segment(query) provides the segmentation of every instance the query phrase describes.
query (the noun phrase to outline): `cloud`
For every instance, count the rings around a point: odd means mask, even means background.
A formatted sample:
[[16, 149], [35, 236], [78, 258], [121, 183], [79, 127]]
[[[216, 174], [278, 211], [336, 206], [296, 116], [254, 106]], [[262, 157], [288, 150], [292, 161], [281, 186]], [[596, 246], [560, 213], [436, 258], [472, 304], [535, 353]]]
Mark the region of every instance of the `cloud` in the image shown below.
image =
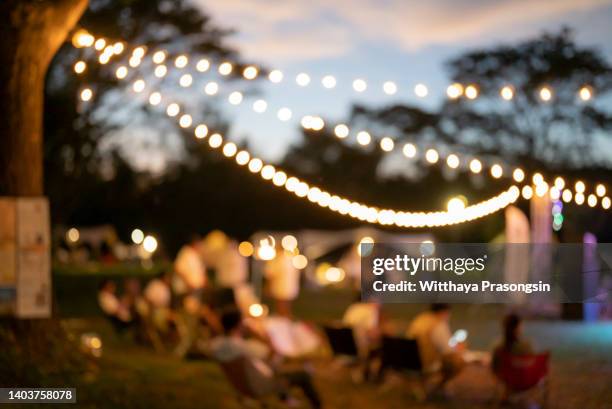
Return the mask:
[[257, 58], [264, 54], [266, 59], [277, 61], [299, 61], [347, 54], [363, 43], [380, 44], [407, 51], [415, 51], [431, 45], [455, 45], [459, 43], [481, 43], [487, 40], [512, 39], [536, 32], [547, 22], [584, 12], [594, 12], [600, 7], [612, 4], [612, 0], [502, 0], [498, 1], [482, 0], [442, 0], [420, 1], [392, 0], [226, 0], [193, 0], [210, 12], [219, 24], [235, 28], [238, 32], [233, 41], [249, 58]]

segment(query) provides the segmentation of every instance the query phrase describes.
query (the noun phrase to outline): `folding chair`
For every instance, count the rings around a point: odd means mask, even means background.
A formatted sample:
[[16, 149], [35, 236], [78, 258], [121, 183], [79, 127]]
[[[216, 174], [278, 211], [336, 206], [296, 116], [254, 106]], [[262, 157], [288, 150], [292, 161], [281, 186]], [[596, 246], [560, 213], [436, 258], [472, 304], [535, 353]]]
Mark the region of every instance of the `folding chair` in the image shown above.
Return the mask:
[[238, 394], [237, 398], [241, 406], [251, 406], [268, 407], [268, 401], [275, 397], [276, 390], [272, 381], [267, 387], [254, 387], [251, 381], [251, 375], [256, 369], [251, 361], [243, 357], [239, 357], [230, 361], [219, 363], [228, 381]]
[[385, 373], [389, 370], [393, 370], [405, 375], [411, 376], [417, 380], [418, 388], [413, 391], [419, 400], [424, 400], [427, 396], [427, 391], [426, 384], [427, 378], [422, 365], [418, 344], [416, 340], [400, 337], [383, 336], [381, 346], [381, 362], [378, 377], [383, 380]]
[[354, 338], [353, 329], [349, 327], [329, 326], [324, 326], [323, 328], [334, 356], [346, 356], [354, 358], [358, 358], [358, 349]]
[[547, 406], [549, 388], [548, 381], [550, 353], [546, 352], [539, 354], [517, 355], [504, 351], [499, 351], [497, 356], [498, 364], [495, 369], [495, 373], [505, 390], [502, 399], [498, 400], [498, 405], [505, 396], [507, 398], [513, 395], [517, 395], [537, 388], [542, 390], [542, 400], [541, 405], [543, 409]]

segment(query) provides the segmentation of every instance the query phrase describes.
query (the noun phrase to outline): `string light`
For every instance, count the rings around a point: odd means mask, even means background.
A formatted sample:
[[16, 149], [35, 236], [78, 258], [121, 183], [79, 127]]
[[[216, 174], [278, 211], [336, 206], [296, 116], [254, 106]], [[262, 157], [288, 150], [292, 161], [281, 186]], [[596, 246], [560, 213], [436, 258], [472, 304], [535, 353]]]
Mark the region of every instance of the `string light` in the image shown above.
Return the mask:
[[447, 89], [447, 96], [451, 99], [456, 99], [460, 97], [463, 93], [463, 87], [460, 83], [455, 83], [450, 85]]
[[592, 89], [588, 86], [584, 86], [580, 88], [579, 92], [579, 96], [582, 101], [587, 101], [591, 99], [592, 97]]
[[212, 96], [216, 94], [218, 92], [219, 88], [218, 84], [216, 82], [212, 81], [205, 85], [204, 91], [207, 95]]
[[336, 86], [337, 82], [334, 76], [330, 75], [327, 75], [323, 77], [321, 81], [322, 84], [325, 88], [330, 89], [334, 88]]
[[81, 91], [80, 96], [81, 100], [85, 102], [89, 101], [92, 99], [93, 95], [93, 91], [89, 88], [85, 88]]
[[149, 97], [149, 103], [154, 106], [159, 105], [157, 104], [161, 103], [162, 98], [160, 93], [158, 92], [153, 92]]
[[183, 114], [180, 118], [179, 121], [179, 125], [183, 128], [187, 128], [191, 126], [192, 122], [192, 118], [191, 116], [187, 114]]
[[201, 139], [205, 138], [208, 134], [208, 127], [204, 124], [199, 124], [195, 129], [194, 133], [196, 137], [196, 138]]
[[385, 94], [389, 95], [393, 95], [397, 93], [397, 86], [394, 82], [390, 81], [386, 81], [383, 85], [383, 90]]
[[164, 62], [166, 59], [166, 52], [164, 51], [158, 51], [154, 53], [152, 57], [152, 61], [156, 64], [160, 64]]
[[476, 174], [480, 173], [482, 169], [482, 163], [477, 159], [472, 159], [469, 165], [470, 171]]
[[380, 146], [383, 151], [388, 152], [392, 151], [394, 147], [394, 140], [389, 137], [383, 137], [380, 142]]
[[428, 94], [428, 88], [423, 84], [420, 83], [415, 86], [414, 91], [415, 95], [421, 98], [423, 98], [427, 96]]
[[362, 79], [355, 79], [352, 84], [353, 88], [356, 92], [364, 92], [367, 88], [367, 83]]
[[189, 74], [185, 74], [181, 76], [179, 80], [179, 84], [183, 87], [188, 87], [192, 85], [193, 81], [193, 79], [191, 75]]
[[154, 75], [159, 78], [160, 78], [164, 77], [167, 73], [167, 67], [164, 65], [160, 65], [156, 67], [154, 71]]
[[86, 70], [87, 66], [85, 62], [83, 61], [79, 61], [75, 63], [74, 68], [75, 73], [80, 74], [84, 72]]
[[455, 169], [460, 165], [460, 161], [458, 156], [454, 154], [450, 154], [447, 158], [446, 160], [447, 166], [453, 169]]
[[200, 72], [207, 72], [210, 67], [210, 62], [206, 59], [201, 59], [197, 62], [196, 66], [196, 70]]
[[586, 188], [585, 183], [581, 181], [577, 181], [575, 184], [575, 191], [578, 193], [584, 193]]
[[262, 113], [266, 111], [267, 107], [267, 104], [265, 100], [259, 99], [260, 100], [256, 100], [253, 104], [253, 110], [258, 113]]
[[184, 55], [179, 55], [181, 56], [177, 56], [175, 60], [175, 67], [179, 68], [183, 68], [187, 66], [188, 62], [188, 57]]
[[604, 197], [601, 202], [602, 206], [605, 210], [609, 209], [611, 206], [611, 199], [608, 197]]
[[437, 163], [439, 159], [439, 155], [437, 151], [435, 149], [431, 148], [427, 150], [425, 154], [425, 158], [428, 163], [433, 164]]
[[410, 143], [406, 143], [403, 148], [402, 151], [403, 154], [408, 158], [413, 158], [416, 156], [417, 150], [414, 144]]
[[235, 91], [236, 92], [232, 92], [228, 97], [228, 101], [233, 105], [237, 105], [241, 103], [243, 98], [243, 96], [241, 92]]
[[339, 124], [335, 126], [334, 131], [335, 135], [339, 138], [341, 139], [346, 138], [349, 134], [349, 128], [344, 124]]
[[304, 73], [299, 73], [296, 77], [296, 82], [299, 86], [303, 87], [307, 86], [310, 82], [310, 77], [308, 74]]
[[144, 80], [140, 79], [137, 79], [133, 84], [133, 91], [137, 93], [138, 93], [142, 92], [145, 88], [146, 85]]
[[279, 109], [277, 113], [277, 116], [279, 120], [283, 121], [287, 121], [291, 119], [292, 115], [292, 113], [290, 109], [286, 107], [282, 107], [284, 108]]
[[274, 70], [269, 73], [268, 78], [272, 83], [280, 83], [283, 79], [283, 73], [279, 70]]
[[366, 131], [360, 131], [357, 135], [357, 141], [360, 145], [364, 146], [368, 145], [371, 141], [371, 135]]
[[477, 98], [478, 96], [478, 90], [476, 86], [474, 85], [468, 85], [465, 89], [465, 95], [467, 98], [472, 100]]
[[118, 79], [122, 79], [126, 78], [128, 74], [128, 70], [127, 67], [123, 66], [119, 66], [115, 72], [115, 74]]
[[533, 194], [533, 190], [531, 186], [527, 185], [524, 185], [522, 189], [522, 195], [525, 200], [528, 200], [532, 198]]
[[248, 80], [252, 80], [256, 78], [258, 74], [258, 70], [256, 67], [252, 66], [247, 66], [243, 71], [243, 77]]
[[601, 197], [605, 196], [606, 192], [606, 188], [605, 185], [601, 184], [598, 184], [596, 187], [596, 192], [597, 196]]
[[525, 174], [523, 170], [519, 168], [516, 168], [513, 172], [513, 178], [516, 182], [520, 183], [521, 182], [525, 179]]
[[514, 90], [512, 86], [506, 85], [500, 90], [500, 95], [504, 100], [509, 101], [513, 99], [514, 95]]
[[551, 100], [553, 95], [551, 88], [548, 87], [548, 86], [544, 86], [540, 88], [539, 92], [539, 96], [542, 101], [547, 102]]
[[492, 177], [496, 179], [498, 179], [502, 177], [503, 175], [503, 170], [502, 166], [498, 164], [495, 164], [491, 167], [490, 172]]
[[562, 200], [567, 203], [571, 202], [573, 197], [572, 191], [569, 189], [565, 189], [562, 194]]
[[219, 65], [218, 70], [219, 74], [225, 76], [229, 75], [232, 71], [233, 69], [233, 65], [229, 62], [224, 62]]

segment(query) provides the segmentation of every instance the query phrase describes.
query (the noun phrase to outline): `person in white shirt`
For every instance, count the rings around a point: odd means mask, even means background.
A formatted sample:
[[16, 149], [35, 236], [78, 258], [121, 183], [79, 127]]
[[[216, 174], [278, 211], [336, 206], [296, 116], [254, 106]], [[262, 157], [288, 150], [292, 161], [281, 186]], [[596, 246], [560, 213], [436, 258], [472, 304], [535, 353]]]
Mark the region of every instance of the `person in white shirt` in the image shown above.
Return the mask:
[[126, 307], [119, 299], [116, 293], [116, 284], [110, 280], [105, 280], [99, 285], [98, 299], [98, 303], [104, 314], [110, 318], [114, 325], [120, 329], [127, 327], [130, 323], [132, 319], [129, 308]]
[[381, 307], [380, 303], [370, 302], [362, 302], [359, 299], [348, 307], [342, 319], [344, 325], [353, 329], [355, 340], [360, 356], [367, 357], [372, 350], [378, 346], [381, 334]]
[[244, 339], [243, 332], [242, 319], [240, 314], [236, 309], [223, 314], [221, 320], [224, 331], [224, 335], [216, 337], [209, 343], [209, 351], [212, 357], [222, 365], [227, 365], [239, 359], [243, 359], [245, 367], [243, 372], [247, 378], [243, 380], [248, 386], [250, 390], [262, 395], [266, 393], [277, 393], [282, 399], [286, 399], [288, 389], [286, 385], [297, 387], [301, 389], [313, 408], [321, 408], [321, 400], [315, 389], [309, 374], [303, 370], [283, 371], [275, 371], [269, 361], [270, 349], [264, 344], [255, 340]]
[[269, 288], [271, 296], [275, 299], [277, 313], [282, 316], [291, 317], [292, 313], [292, 301], [296, 299], [299, 294], [300, 286], [300, 271], [292, 265], [292, 257], [281, 248], [278, 247], [275, 258], [267, 262], [265, 266], [265, 274], [269, 281]]
[[181, 248], [176, 257], [174, 264], [174, 269], [176, 273], [182, 280], [188, 288], [189, 291], [201, 291], [206, 285], [207, 281], [206, 270], [198, 249], [199, 239], [195, 236], [190, 243]]
[[241, 256], [238, 250], [238, 244], [235, 240], [231, 240], [227, 245], [217, 263], [216, 277], [217, 279], [216, 283], [221, 287], [228, 288], [235, 288], [247, 281], [248, 275], [248, 261], [246, 257]]
[[452, 347], [450, 342], [452, 335], [449, 324], [450, 316], [450, 306], [447, 304], [436, 304], [431, 305], [430, 310], [419, 314], [411, 323], [406, 334], [407, 337], [417, 341], [423, 367], [426, 372], [430, 372], [441, 371], [443, 378], [442, 386], [449, 380], [457, 375], [465, 367], [465, 361], [463, 357], [463, 344], [458, 344]]
[[170, 324], [174, 318], [171, 308], [171, 299], [170, 278], [168, 274], [162, 274], [161, 276], [150, 281], [146, 286], [143, 293], [146, 301], [149, 307], [151, 321], [156, 328], [163, 332], [167, 332]]

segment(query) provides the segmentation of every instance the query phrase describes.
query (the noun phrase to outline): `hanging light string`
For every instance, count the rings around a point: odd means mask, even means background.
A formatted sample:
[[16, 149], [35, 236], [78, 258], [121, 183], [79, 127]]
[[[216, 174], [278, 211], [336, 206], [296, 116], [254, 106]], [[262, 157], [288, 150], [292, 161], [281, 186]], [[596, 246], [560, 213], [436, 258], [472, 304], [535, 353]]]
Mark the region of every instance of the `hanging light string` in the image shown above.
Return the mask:
[[[390, 80], [383, 81], [375, 86], [370, 86], [373, 82], [360, 77], [349, 80], [341, 80], [330, 74], [324, 76], [315, 80], [314, 76], [306, 72], [300, 72], [291, 78], [280, 70], [276, 69], [269, 71], [266, 75], [262, 75], [263, 69], [255, 65], [249, 65], [239, 68], [237, 63], [230, 61], [222, 61], [213, 64], [209, 58], [193, 58], [186, 54], [181, 54], [175, 57], [173, 61], [169, 61], [170, 53], [166, 50], [160, 49], [152, 53], [152, 61], [160, 67], [159, 73], [165, 70], [170, 63], [180, 70], [188, 67], [191, 61], [195, 61], [195, 69], [202, 74], [216, 69], [218, 75], [225, 76], [236, 74], [234, 70], [241, 69], [240, 75], [246, 80], [262, 79], [273, 84], [293, 82], [300, 87], [310, 87], [319, 84], [323, 88], [329, 90], [336, 88], [339, 83], [350, 83], [352, 90], [356, 93], [362, 93], [371, 88], [379, 89], [386, 95], [395, 95], [400, 90], [397, 82]], [[93, 48], [100, 52], [99, 62], [105, 64], [109, 62], [113, 56], [123, 53], [126, 47], [122, 41], [110, 43], [104, 38], [97, 38], [85, 30], [81, 29], [75, 32], [72, 39], [73, 45], [78, 48]], [[451, 83], [445, 90], [446, 96], [452, 100], [463, 98], [470, 100], [476, 100], [480, 95], [480, 90], [478, 84]], [[544, 84], [536, 90], [536, 94], [542, 102], [551, 102], [554, 98], [554, 90], [550, 85]], [[585, 84], [577, 90], [576, 97], [585, 103], [594, 97], [594, 89], [590, 84]], [[504, 100], [509, 101], [515, 97], [517, 91], [512, 84], [506, 84], [499, 89], [499, 97]], [[138, 65], [144, 56], [146, 48], [142, 46], [132, 47], [132, 57], [129, 64], [133, 67]], [[423, 98], [429, 95], [429, 88], [423, 83], [416, 83], [413, 88], [413, 92], [416, 97]], [[78, 61], [74, 68], [84, 71], [86, 67], [85, 61]]]
[[[580, 181], [576, 182], [574, 191], [564, 187], [566, 182], [559, 176], [555, 178], [554, 184], [551, 188], [539, 172], [535, 172], [532, 177], [534, 188], [526, 185], [521, 191], [524, 198], [529, 199], [535, 191], [540, 197], [548, 192], [553, 199], [561, 199], [567, 202], [571, 202], [573, 198], [577, 204], [581, 205], [585, 203], [594, 208], [599, 201], [604, 209], [610, 209], [610, 199], [606, 195], [606, 186], [598, 183], [595, 188], [595, 192], [586, 196], [584, 182]], [[99, 64], [107, 64], [113, 56], [122, 54], [125, 48], [122, 42], [107, 45], [104, 39], [95, 39], [90, 34], [77, 32], [72, 41], [82, 47], [93, 47], [100, 52], [98, 59]], [[306, 116], [302, 118], [301, 124], [304, 128], [314, 130], [321, 130], [324, 126], [323, 118], [312, 116]], [[139, 66], [146, 53], [146, 49], [142, 47], [135, 47], [132, 52], [129, 62], [130, 67], [135, 68]], [[430, 164], [440, 163], [440, 154], [435, 148], [429, 148], [425, 153], [425, 159]], [[509, 174], [505, 172], [501, 164], [495, 162], [489, 169], [492, 177], [496, 179]], [[452, 153], [447, 156], [445, 162], [448, 167], [454, 169], [459, 167], [461, 160], [457, 154]], [[483, 161], [474, 157], [469, 163], [470, 172], [477, 174], [483, 171]], [[334, 134], [341, 139], [347, 137], [350, 131], [347, 125], [339, 124], [334, 127]], [[359, 131], [356, 136], [357, 142], [361, 145], [368, 145], [372, 139], [371, 135], [366, 131]], [[380, 147], [386, 152], [392, 152], [395, 144], [392, 138], [387, 137], [380, 139]], [[515, 182], [523, 183], [527, 176], [522, 169], [517, 167], [512, 170], [511, 175]], [[402, 151], [404, 155], [410, 158], [415, 157], [418, 151], [415, 145], [408, 143], [403, 146]], [[166, 51], [158, 51], [153, 54], [152, 59], [155, 64], [160, 64], [164, 62], [167, 56]], [[174, 61], [174, 65], [180, 69], [188, 65], [188, 59], [186, 55], [179, 55]], [[122, 65], [116, 69], [116, 77], [121, 80], [127, 77], [130, 68]], [[209, 82], [204, 89], [205, 93], [212, 95], [216, 94], [219, 86], [214, 82]], [[179, 119], [179, 125], [184, 128], [190, 126], [192, 121], [191, 116], [183, 114]], [[281, 108], [278, 112], [279, 119], [286, 120], [291, 119], [291, 111], [287, 108]], [[167, 113], [171, 116], [178, 115], [180, 108], [175, 102], [167, 106]], [[138, 79], [133, 84], [133, 91], [138, 92], [144, 91], [145, 86], [144, 79]], [[180, 85], [185, 87], [192, 86], [192, 77], [187, 74], [180, 77]], [[148, 99], [151, 104], [156, 105], [162, 100], [160, 92], [153, 92]], [[92, 89], [86, 88], [81, 91], [81, 100], [88, 101], [93, 97]], [[81, 60], [75, 63], [74, 69], [77, 74], [84, 72], [87, 64]], [[164, 65], [158, 65], [155, 71], [155, 77], [162, 77], [168, 72]], [[196, 64], [200, 71], [206, 71], [210, 66], [209, 60], [201, 60]], [[228, 75], [232, 69], [226, 65], [224, 69], [220, 64], [221, 75]], [[254, 108], [260, 101], [260, 110], [264, 110], [267, 105], [264, 100], [257, 100]], [[254, 74], [245, 69], [248, 79], [254, 79]], [[238, 101], [237, 94], [233, 92], [230, 96], [230, 102], [233, 94]], [[238, 99], [242, 100], [241, 93]], [[170, 114], [176, 111], [175, 115]]]

